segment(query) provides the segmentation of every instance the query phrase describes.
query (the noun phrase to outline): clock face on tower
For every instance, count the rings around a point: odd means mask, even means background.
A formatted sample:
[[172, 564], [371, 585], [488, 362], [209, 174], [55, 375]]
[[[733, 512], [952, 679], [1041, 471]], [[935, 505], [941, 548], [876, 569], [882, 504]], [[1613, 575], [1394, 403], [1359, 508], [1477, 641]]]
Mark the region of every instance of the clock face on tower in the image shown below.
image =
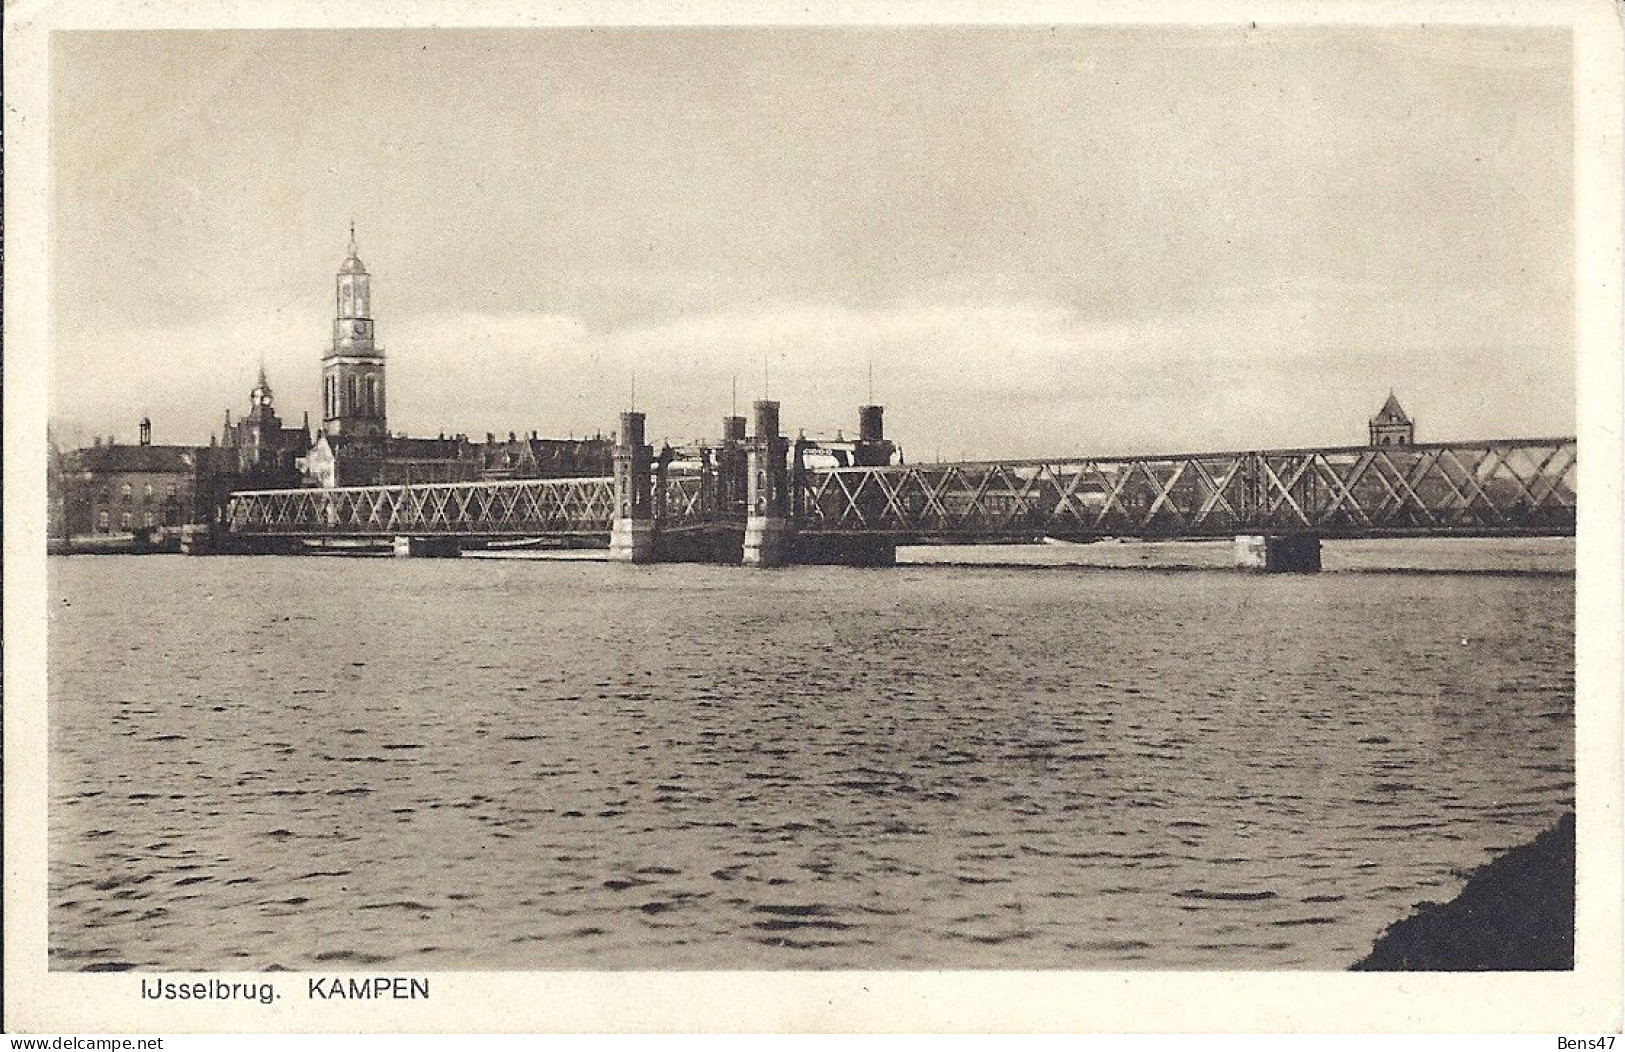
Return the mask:
[[367, 331], [368, 323], [363, 320], [359, 320], [352, 323], [352, 334], [356, 337], [363, 337], [367, 335]]

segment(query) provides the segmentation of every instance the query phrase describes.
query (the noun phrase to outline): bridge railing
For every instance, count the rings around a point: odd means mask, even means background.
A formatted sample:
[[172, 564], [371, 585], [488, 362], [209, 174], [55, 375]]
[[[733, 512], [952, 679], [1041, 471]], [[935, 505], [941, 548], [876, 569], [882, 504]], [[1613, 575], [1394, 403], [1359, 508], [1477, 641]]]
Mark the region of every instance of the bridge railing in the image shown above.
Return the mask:
[[809, 470], [795, 502], [797, 525], [804, 531], [951, 538], [1221, 537], [1250, 532], [1359, 536], [1415, 534], [1569, 534], [1575, 528], [1576, 442], [1570, 438], [1135, 457], [1090, 458]]
[[613, 478], [579, 478], [496, 482], [431, 484], [237, 492], [230, 496], [225, 512], [225, 526], [233, 534], [264, 536], [299, 536], [322, 535], [376, 537], [396, 535], [525, 536], [565, 534], [608, 534], [613, 519], [615, 494]]

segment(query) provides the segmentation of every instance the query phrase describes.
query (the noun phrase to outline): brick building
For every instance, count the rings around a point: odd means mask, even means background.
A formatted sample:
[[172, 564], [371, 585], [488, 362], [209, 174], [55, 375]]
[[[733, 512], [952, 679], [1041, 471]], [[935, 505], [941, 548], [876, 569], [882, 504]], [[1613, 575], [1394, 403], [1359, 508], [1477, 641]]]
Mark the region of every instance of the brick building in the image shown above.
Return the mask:
[[151, 421], [144, 418], [140, 423], [138, 445], [118, 444], [112, 437], [95, 439], [93, 446], [71, 451], [61, 456], [51, 488], [59, 497], [61, 510], [54, 525], [53, 536], [126, 535], [177, 527], [194, 519], [200, 483], [214, 465], [217, 456], [205, 448], [177, 445], [154, 445], [151, 441]]

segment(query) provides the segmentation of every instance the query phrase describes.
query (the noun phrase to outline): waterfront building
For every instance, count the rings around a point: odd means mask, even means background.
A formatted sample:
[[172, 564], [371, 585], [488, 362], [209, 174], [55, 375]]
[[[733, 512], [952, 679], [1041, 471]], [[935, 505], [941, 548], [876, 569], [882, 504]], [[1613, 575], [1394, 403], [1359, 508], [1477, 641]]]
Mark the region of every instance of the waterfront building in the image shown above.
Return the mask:
[[262, 367], [250, 396], [249, 412], [234, 424], [227, 409], [223, 431], [206, 446], [153, 444], [151, 419], [140, 420], [137, 445], [119, 444], [113, 436], [95, 438], [91, 446], [52, 456], [48, 469], [48, 485], [53, 510], [49, 526], [52, 537], [153, 534], [176, 529], [187, 523], [213, 521], [232, 490], [298, 487], [302, 478], [297, 462], [308, 450], [311, 436], [305, 427], [285, 428], [276, 413], [273, 393]]
[[129, 535], [177, 527], [193, 519], [200, 477], [209, 472], [211, 457], [208, 449], [181, 445], [153, 445], [151, 420], [141, 419], [138, 445], [120, 444], [112, 436], [95, 438], [92, 446], [67, 452], [56, 461], [57, 475], [51, 486], [59, 496], [61, 511], [53, 530], [53, 536]]
[[1388, 398], [1378, 412], [1369, 422], [1369, 442], [1370, 446], [1405, 445], [1414, 444], [1414, 423], [1398, 402], [1391, 390]]

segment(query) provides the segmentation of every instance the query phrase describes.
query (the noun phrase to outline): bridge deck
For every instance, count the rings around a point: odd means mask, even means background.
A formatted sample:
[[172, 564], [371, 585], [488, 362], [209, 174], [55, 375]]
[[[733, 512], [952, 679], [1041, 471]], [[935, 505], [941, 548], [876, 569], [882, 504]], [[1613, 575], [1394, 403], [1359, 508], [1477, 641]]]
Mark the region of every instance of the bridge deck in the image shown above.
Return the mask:
[[[1249, 533], [1309, 533], [1324, 537], [1569, 535], [1576, 523], [1577, 447], [1573, 437], [1123, 457], [1067, 458], [806, 470], [791, 489], [790, 514], [794, 528], [804, 533], [884, 536], [925, 541], [1124, 537], [1165, 539], [1225, 537]], [[224, 517], [227, 530], [235, 535], [300, 537], [422, 535], [513, 537], [604, 535], [611, 529], [615, 505], [614, 478], [586, 478], [239, 492], [232, 495]], [[714, 480], [686, 475], [662, 480], [655, 488], [654, 515], [660, 529], [679, 530], [740, 525], [743, 508], [717, 499]]]
[[246, 491], [233, 493], [226, 508], [226, 530], [235, 535], [316, 537], [329, 536], [386, 537], [405, 534], [480, 537], [566, 536], [608, 534], [614, 513], [614, 478], [599, 477], [575, 479], [423, 484], [315, 489]]
[[1082, 539], [1106, 536], [1157, 538], [1225, 537], [1245, 533], [1311, 533], [1325, 537], [1538, 534], [1569, 534], [1575, 527], [1576, 445], [1574, 439], [1537, 439], [1383, 447], [992, 462], [835, 469], [809, 472], [798, 496], [797, 523], [803, 531], [838, 533], [882, 532], [915, 537], [960, 538], [1045, 536]]

